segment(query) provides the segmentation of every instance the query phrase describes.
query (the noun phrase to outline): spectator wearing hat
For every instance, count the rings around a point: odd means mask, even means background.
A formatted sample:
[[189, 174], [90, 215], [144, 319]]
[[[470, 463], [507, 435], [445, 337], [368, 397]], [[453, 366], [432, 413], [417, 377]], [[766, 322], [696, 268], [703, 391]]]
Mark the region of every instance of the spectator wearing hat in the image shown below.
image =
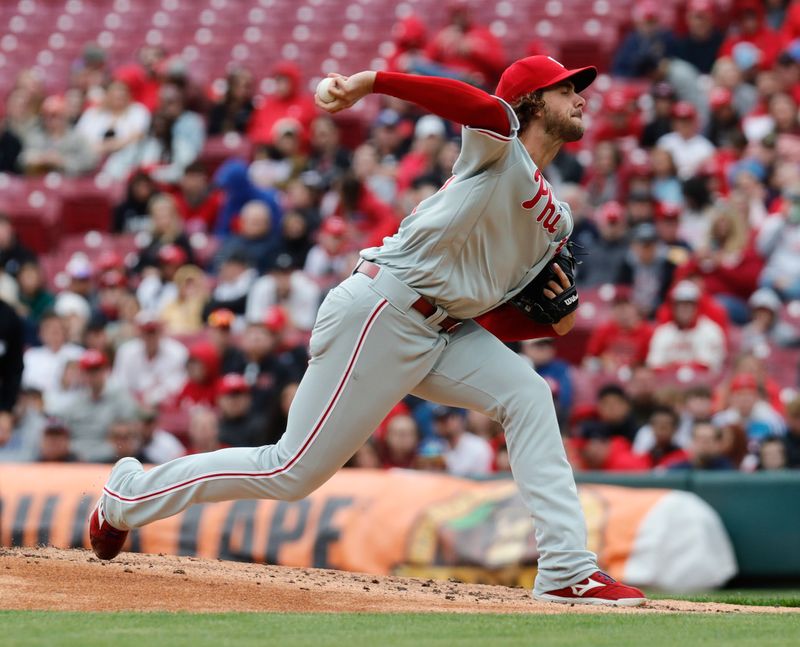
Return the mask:
[[472, 79], [474, 83], [483, 87], [494, 87], [506, 64], [505, 54], [502, 43], [493, 35], [489, 29], [474, 19], [472, 8], [468, 0], [448, 0], [446, 7], [448, 14], [448, 23], [431, 38], [425, 50], [428, 59], [449, 69], [462, 73]]
[[654, 223], [659, 240], [666, 247], [668, 259], [676, 266], [681, 266], [689, 260], [691, 251], [691, 246], [685, 239], [681, 237], [680, 222], [682, 210], [679, 205], [668, 203], [656, 203], [656, 210]]
[[371, 192], [382, 202], [389, 205], [393, 204], [397, 196], [397, 187], [394, 175], [396, 164], [390, 160], [382, 160], [379, 155], [377, 146], [368, 140], [356, 148], [353, 158], [353, 171], [357, 179], [364, 183]]
[[165, 330], [168, 335], [191, 335], [202, 331], [204, 327], [203, 312], [208, 299], [207, 276], [196, 265], [183, 265], [175, 273], [173, 282], [176, 288], [176, 295], [164, 304], [160, 311], [160, 317], [165, 326]]
[[581, 258], [581, 264], [578, 266], [576, 280], [579, 286], [591, 287], [616, 282], [629, 249], [628, 228], [624, 209], [620, 203], [613, 201], [605, 204], [595, 212], [595, 219], [600, 236], [591, 249], [591, 253]]
[[111, 447], [105, 442], [109, 426], [115, 419], [131, 417], [136, 414], [136, 404], [124, 387], [109, 381], [109, 367], [107, 359], [101, 352], [93, 349], [84, 351], [78, 362], [83, 388], [73, 391], [68, 398], [62, 399], [59, 404], [51, 406], [51, 412], [62, 420], [70, 431], [72, 439], [72, 449], [82, 461], [101, 461], [109, 459], [112, 454]]
[[185, 455], [186, 450], [181, 442], [171, 433], [159, 427], [158, 420], [158, 413], [154, 408], [144, 407], [139, 409], [138, 417], [142, 439], [142, 453], [147, 463], [161, 464]]
[[117, 179], [124, 179], [127, 169], [127, 164], [122, 164], [146, 134], [150, 123], [150, 115], [146, 107], [132, 100], [129, 86], [121, 80], [115, 80], [108, 84], [102, 104], [86, 109], [76, 125], [76, 130], [89, 144], [95, 155], [106, 158], [101, 170]]
[[270, 188], [261, 188], [254, 183], [249, 176], [247, 163], [243, 159], [234, 158], [228, 160], [219, 167], [214, 176], [214, 184], [223, 192], [223, 201], [214, 226], [213, 233], [218, 236], [224, 238], [235, 232], [237, 219], [244, 206], [251, 201], [260, 201], [267, 205], [270, 214], [271, 224], [269, 231], [280, 232], [283, 212], [277, 190]]
[[374, 147], [381, 166], [394, 169], [398, 163], [409, 151], [413, 134], [414, 125], [412, 121], [403, 117], [398, 111], [392, 108], [386, 108], [379, 113], [372, 125], [370, 141]]
[[659, 61], [673, 56], [675, 52], [675, 44], [674, 39], [670, 31], [661, 27], [660, 15], [660, 5], [652, 0], [640, 0], [633, 6], [633, 29], [625, 36], [614, 54], [611, 70], [612, 75], [627, 78], [635, 78], [641, 76], [644, 63], [651, 60]]
[[279, 308], [270, 308], [262, 321], [249, 322], [242, 336], [241, 347], [245, 361], [243, 373], [252, 391], [255, 409], [266, 414], [273, 412], [278, 400], [278, 395], [283, 387], [290, 382], [299, 382], [305, 370], [308, 361], [305, 346], [301, 346], [290, 349], [283, 349], [280, 344], [283, 331], [286, 325], [286, 317]]
[[91, 316], [91, 309], [86, 299], [82, 296], [74, 292], [68, 291], [57, 294], [53, 307], [53, 311], [64, 320], [68, 341], [78, 344], [81, 344], [86, 327]]
[[221, 261], [217, 277], [217, 283], [212, 292], [210, 301], [206, 305], [204, 313], [209, 313], [221, 308], [227, 309], [238, 315], [244, 315], [251, 292], [258, 278], [258, 272], [252, 267], [250, 258], [240, 250], [234, 250]]
[[254, 107], [253, 100], [255, 89], [254, 77], [251, 71], [243, 67], [233, 67], [226, 76], [225, 93], [211, 108], [208, 115], [207, 132], [209, 136], [223, 135], [230, 132], [243, 134], [247, 132]]
[[49, 172], [58, 172], [70, 176], [82, 175], [94, 169], [98, 161], [97, 155], [83, 135], [69, 124], [66, 108], [66, 103], [63, 97], [54, 95], [47, 98], [41, 106], [41, 124], [29, 133], [24, 141], [20, 161], [27, 175], [42, 175]]
[[209, 341], [196, 341], [189, 347], [186, 369], [186, 381], [176, 398], [175, 403], [177, 407], [190, 408], [198, 405], [213, 406], [216, 400], [217, 392], [217, 383], [220, 376], [220, 357], [216, 346]]
[[756, 249], [766, 263], [759, 277], [759, 286], [772, 288], [786, 299], [800, 299], [800, 256], [796, 253], [800, 245], [800, 183], [792, 183], [783, 192], [780, 212], [769, 216], [764, 222], [756, 238]]
[[239, 226], [238, 233], [229, 236], [224, 242], [216, 256], [215, 265], [217, 269], [225, 258], [235, 253], [246, 257], [251, 265], [260, 273], [271, 269], [280, 250], [281, 242], [281, 232], [273, 230], [268, 207], [263, 201], [253, 200], [243, 206], [238, 220]]
[[162, 322], [154, 315], [143, 310], [135, 318], [138, 331], [138, 336], [122, 344], [118, 349], [113, 368], [113, 376], [122, 387], [127, 389], [139, 401], [148, 405], [156, 405], [175, 396], [186, 382], [185, 369], [188, 353], [186, 347], [178, 341], [162, 335]]
[[347, 269], [350, 262], [348, 227], [344, 220], [334, 215], [324, 220], [318, 232], [317, 243], [309, 250], [303, 270], [306, 275], [317, 282], [320, 287], [325, 290], [333, 286]]
[[594, 142], [625, 139], [630, 138], [634, 142], [639, 142], [643, 129], [640, 115], [632, 96], [622, 89], [614, 89], [605, 95], [603, 109], [592, 131]]
[[656, 226], [649, 222], [643, 222], [634, 227], [630, 250], [621, 266], [616, 282], [630, 287], [633, 302], [647, 318], [652, 318], [658, 305], [664, 300], [670, 286], [676, 265], [668, 258], [667, 250], [659, 239]]
[[593, 327], [587, 346], [585, 364], [591, 368], [596, 368], [614, 374], [622, 367], [631, 367], [643, 362], [646, 357], [649, 341], [653, 331], [653, 326], [642, 318], [639, 310], [633, 302], [630, 288], [617, 285], [612, 303], [611, 318]]
[[148, 206], [151, 199], [158, 191], [155, 183], [147, 172], [142, 169], [132, 173], [127, 183], [126, 195], [123, 201], [114, 207], [112, 218], [112, 232], [117, 233], [146, 231], [149, 227], [150, 219]]
[[236, 344], [232, 329], [236, 321], [236, 315], [230, 310], [222, 308], [210, 312], [207, 319], [210, 340], [214, 345], [220, 358], [220, 373], [224, 375], [230, 373], [243, 373], [246, 361], [241, 350]]
[[672, 115], [672, 121], [673, 131], [658, 139], [656, 146], [664, 149], [671, 153], [677, 169], [679, 177], [684, 180], [695, 175], [704, 162], [714, 155], [715, 149], [712, 143], [699, 132], [697, 110], [690, 102], [680, 101], [673, 106]]
[[716, 86], [710, 90], [708, 98], [710, 113], [704, 134], [716, 148], [733, 148], [744, 136], [742, 129], [740, 116], [734, 105], [732, 92], [726, 87]]
[[676, 38], [675, 47], [675, 55], [694, 66], [701, 74], [710, 74], [724, 38], [724, 34], [715, 23], [715, 0], [691, 0], [687, 3], [685, 16], [687, 30], [685, 34]]
[[484, 439], [467, 430], [465, 418], [461, 411], [455, 408], [439, 405], [433, 409], [434, 432], [444, 445], [443, 457], [447, 472], [456, 476], [479, 476], [491, 473], [494, 453], [490, 444]]
[[317, 284], [300, 270], [293, 267], [289, 255], [281, 254], [277, 259], [273, 270], [256, 281], [248, 297], [245, 316], [248, 321], [262, 321], [270, 307], [278, 305], [282, 306], [288, 315], [290, 324], [299, 331], [310, 331], [314, 324], [321, 297], [321, 291]]
[[27, 388], [34, 388], [44, 393], [56, 388], [66, 362], [79, 359], [82, 353], [82, 349], [78, 345], [67, 342], [67, 330], [65, 320], [53, 311], [48, 311], [42, 317], [39, 324], [39, 337], [41, 341], [41, 346], [35, 346], [26, 350], [23, 357], [24, 369], [22, 375], [22, 385]]
[[759, 353], [774, 346], [781, 347], [794, 347], [800, 345], [800, 332], [788, 322], [781, 319], [782, 303], [778, 295], [769, 288], [760, 288], [751, 295], [747, 303], [750, 313], [750, 320], [742, 329], [740, 347], [742, 351]]
[[59, 463], [76, 462], [81, 459], [72, 451], [70, 429], [61, 421], [54, 418], [50, 418], [41, 433], [41, 438], [39, 443], [38, 454], [35, 460], [38, 462]]
[[136, 291], [136, 296], [142, 309], [152, 313], [160, 314], [168, 303], [174, 302], [178, 296], [178, 287], [175, 279], [179, 270], [187, 265], [188, 257], [183, 248], [171, 243], [160, 247], [157, 252], [158, 264], [156, 268], [149, 267], [145, 269], [142, 279]]
[[650, 92], [653, 102], [653, 109], [651, 119], [644, 125], [640, 140], [640, 145], [647, 149], [653, 148], [660, 137], [672, 131], [672, 111], [677, 99], [677, 95], [673, 86], [666, 82], [660, 82], [653, 85]]
[[737, 468], [723, 453], [723, 443], [722, 431], [718, 426], [707, 421], [698, 421], [693, 425], [691, 442], [687, 451], [688, 459], [669, 465], [668, 470], [731, 470]]
[[414, 129], [414, 134], [411, 149], [401, 160], [397, 169], [397, 191], [402, 192], [409, 188], [415, 178], [432, 172], [436, 169], [436, 162], [438, 155], [446, 140], [447, 133], [444, 121], [435, 115], [425, 115], [418, 120]]
[[233, 447], [252, 447], [266, 444], [265, 437], [266, 421], [260, 409], [254, 408], [249, 384], [241, 374], [229, 374], [222, 377], [218, 384], [217, 401], [219, 412], [219, 440], [222, 445]]
[[656, 326], [648, 348], [647, 365], [655, 369], [674, 370], [685, 367], [717, 372], [722, 368], [726, 355], [726, 345], [725, 336], [722, 327], [698, 311], [698, 302], [700, 298], [700, 288], [693, 282], [685, 280], [678, 283], [671, 292], [672, 320]]
[[786, 449], [787, 465], [789, 468], [800, 469], [800, 397], [796, 397], [786, 405], [786, 426], [787, 432], [784, 440]]
[[256, 143], [269, 143], [272, 139], [273, 126], [280, 120], [289, 117], [298, 121], [303, 129], [302, 140], [306, 141], [312, 122], [317, 112], [312, 96], [303, 86], [301, 69], [292, 61], [280, 61], [274, 65], [271, 74], [274, 91], [263, 99], [262, 103], [252, 114], [248, 127], [249, 138]]
[[785, 422], [781, 415], [766, 399], [758, 380], [754, 374], [741, 371], [732, 378], [729, 386], [728, 407], [714, 416], [713, 420], [720, 425], [736, 422], [743, 426], [750, 440], [758, 442], [769, 435], [785, 435]]

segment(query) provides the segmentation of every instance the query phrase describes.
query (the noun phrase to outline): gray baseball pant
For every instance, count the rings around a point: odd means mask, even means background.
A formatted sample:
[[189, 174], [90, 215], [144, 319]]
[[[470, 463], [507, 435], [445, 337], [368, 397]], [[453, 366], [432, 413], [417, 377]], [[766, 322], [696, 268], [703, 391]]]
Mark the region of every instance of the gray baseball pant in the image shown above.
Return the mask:
[[476, 410], [501, 423], [505, 431], [512, 471], [524, 501], [533, 515], [540, 558], [534, 592], [541, 593], [581, 581], [597, 570], [596, 556], [586, 549], [586, 528], [570, 465], [565, 454], [548, 385], [527, 363], [487, 331], [470, 320], [451, 334], [440, 332], [435, 323], [447, 314], [440, 309], [427, 319], [410, 307], [419, 295], [383, 268], [374, 279], [355, 273], [330, 292], [320, 308], [310, 343], [310, 363], [290, 409], [286, 431], [277, 444], [253, 448], [233, 448], [183, 457], [145, 471], [126, 462], [113, 471], [103, 492], [106, 519], [118, 529], [132, 529], [178, 513], [193, 504], [240, 499], [296, 500], [307, 496], [332, 476], [370, 436], [389, 410], [408, 393], [439, 403]]

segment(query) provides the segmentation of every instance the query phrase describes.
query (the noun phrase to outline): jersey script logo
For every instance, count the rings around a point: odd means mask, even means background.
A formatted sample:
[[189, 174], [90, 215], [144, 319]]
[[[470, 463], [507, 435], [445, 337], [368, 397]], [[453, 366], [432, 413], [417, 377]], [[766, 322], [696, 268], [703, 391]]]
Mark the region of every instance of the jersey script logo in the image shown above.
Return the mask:
[[536, 218], [545, 230], [552, 234], [556, 233], [557, 225], [561, 218], [561, 214], [557, 209], [553, 195], [540, 171], [537, 169], [534, 173], [533, 180], [537, 185], [537, 192], [532, 198], [521, 203], [522, 207], [526, 209], [533, 209], [542, 197], [546, 197], [546, 201], [541, 211]]
[[595, 588], [601, 587], [605, 586], [603, 584], [598, 582], [591, 579], [587, 579], [587, 584], [578, 584], [570, 587], [573, 594], [579, 597], [583, 596], [589, 591]]

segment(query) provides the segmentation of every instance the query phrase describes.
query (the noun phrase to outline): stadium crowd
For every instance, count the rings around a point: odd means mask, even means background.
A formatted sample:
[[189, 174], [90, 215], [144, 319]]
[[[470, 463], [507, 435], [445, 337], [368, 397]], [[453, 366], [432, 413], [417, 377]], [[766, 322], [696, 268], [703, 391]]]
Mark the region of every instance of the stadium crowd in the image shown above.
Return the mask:
[[[318, 307], [328, 290], [352, 272], [361, 248], [379, 244], [417, 204], [444, 184], [460, 151], [457, 127], [386, 96], [362, 138], [347, 148], [341, 123], [318, 110], [298, 67], [290, 61], [267, 62], [262, 70], [232, 67], [222, 90], [198, 87], [180, 58], [158, 46], [142, 46], [131, 63], [111, 69], [100, 46], [88, 43], [63, 93], [48, 95], [35, 70], [22, 71], [6, 101], [0, 128], [0, 171], [7, 174], [80, 176], [100, 174], [127, 187], [110, 220], [113, 236], [136, 242], [127, 256], [108, 249], [76, 251], [57, 278], [48, 275], [40, 258], [17, 239], [14, 220], [0, 214], [0, 461], [114, 461], [125, 455], [155, 464], [189, 453], [273, 443], [280, 437], [295, 390], [307, 363], [307, 345]], [[517, 349], [550, 383], [570, 461], [576, 470], [767, 470], [800, 467], [800, 400], [797, 365], [800, 329], [793, 324], [800, 302], [800, 2], [737, 0], [724, 11], [712, 0], [689, 0], [671, 25], [663, 24], [658, 4], [644, 0], [633, 6], [633, 24], [621, 39], [609, 72], [587, 95], [586, 137], [561, 153], [545, 174], [575, 215], [572, 239], [584, 248], [577, 279], [587, 311], [570, 343], [582, 352], [565, 361], [560, 340], [544, 339], [521, 343]], [[350, 466], [438, 469], [462, 476], [509, 470], [501, 427], [482, 416], [407, 398], [396, 406]], [[388, 69], [460, 79], [491, 90], [508, 61], [500, 40], [472, 20], [468, 3], [453, 2], [450, 23], [433, 32], [413, 14], [396, 23]], [[214, 168], [203, 159], [206, 139], [227, 135], [240, 136], [253, 145], [249, 158], [230, 158]], [[272, 92], [257, 93], [257, 75], [267, 72]], [[789, 372], [773, 372], [776, 359], [790, 357]], [[553, 53], [536, 40], [527, 53]]]

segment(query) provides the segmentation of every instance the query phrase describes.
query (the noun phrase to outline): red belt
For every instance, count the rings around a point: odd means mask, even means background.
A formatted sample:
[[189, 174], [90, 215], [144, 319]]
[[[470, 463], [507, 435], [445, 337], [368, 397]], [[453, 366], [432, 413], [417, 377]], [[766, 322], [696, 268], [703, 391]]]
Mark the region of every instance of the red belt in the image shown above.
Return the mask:
[[[438, 308], [421, 296], [410, 306], [415, 310], [427, 318], [431, 317]], [[369, 261], [362, 260], [356, 268], [355, 272], [364, 274], [373, 279], [376, 277], [381, 268], [380, 266]], [[443, 330], [448, 333], [452, 333], [464, 323], [448, 315], [437, 324]]]

